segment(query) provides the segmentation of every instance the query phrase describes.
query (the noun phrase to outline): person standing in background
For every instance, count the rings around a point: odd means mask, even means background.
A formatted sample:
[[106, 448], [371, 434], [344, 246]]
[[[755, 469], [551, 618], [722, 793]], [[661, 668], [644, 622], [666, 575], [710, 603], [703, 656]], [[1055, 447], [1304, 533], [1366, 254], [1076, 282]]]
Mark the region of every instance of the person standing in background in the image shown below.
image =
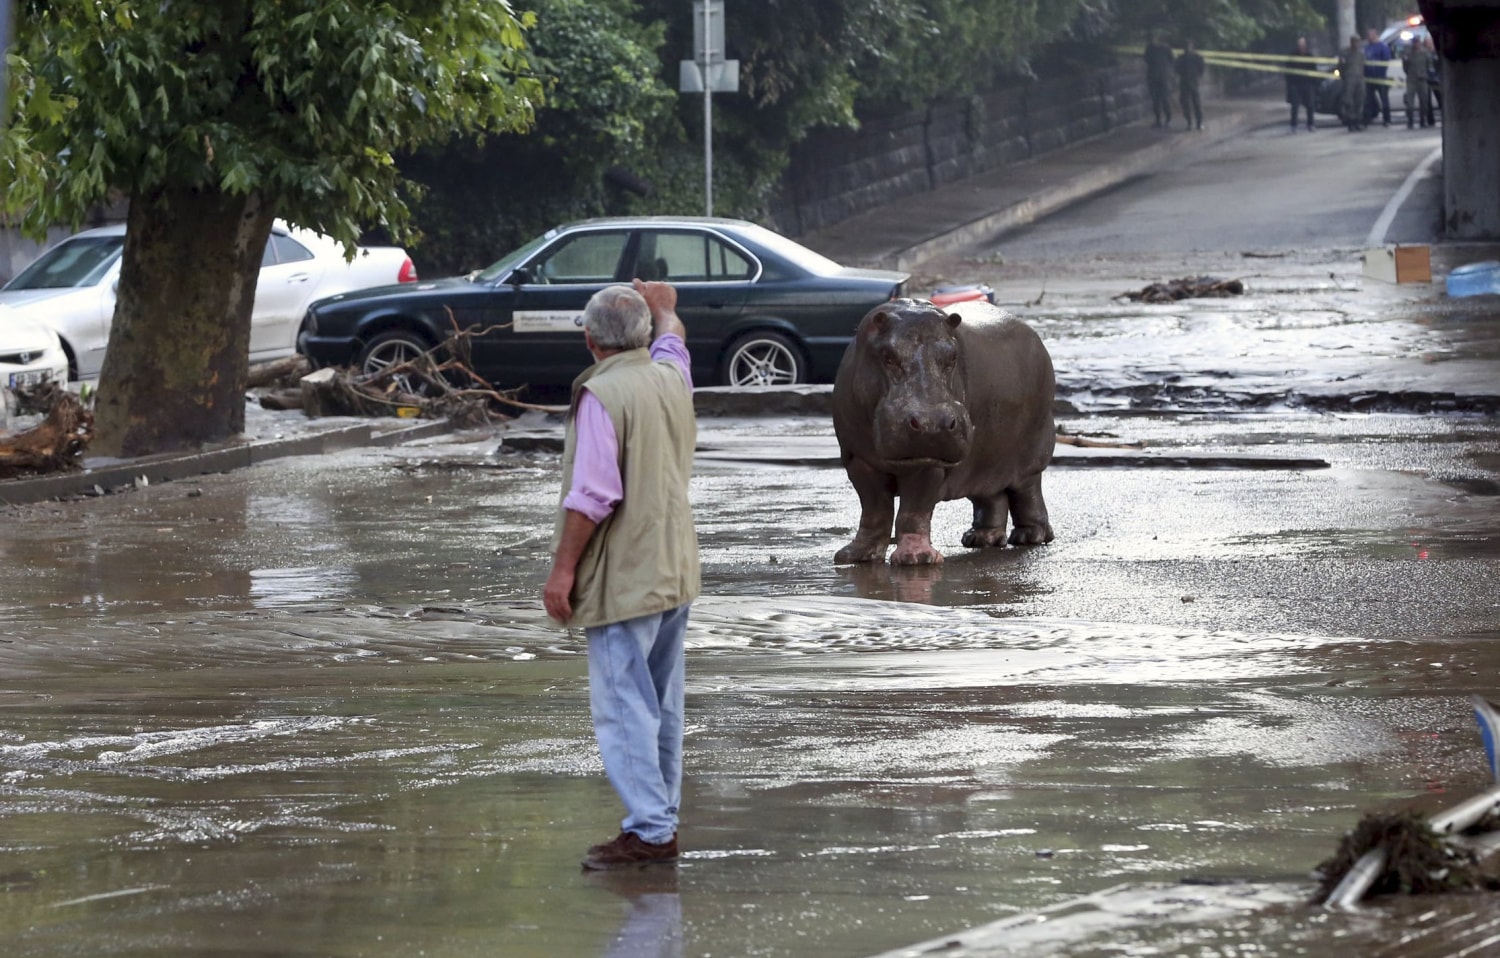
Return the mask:
[[1411, 45], [1404, 60], [1404, 68], [1406, 79], [1406, 90], [1404, 100], [1408, 129], [1414, 128], [1414, 119], [1424, 128], [1435, 125], [1435, 121], [1429, 77], [1432, 67], [1433, 54], [1426, 39], [1415, 39]]
[[1304, 36], [1299, 37], [1290, 59], [1285, 64], [1286, 99], [1290, 106], [1290, 126], [1292, 134], [1298, 130], [1299, 109], [1305, 109], [1307, 130], [1315, 129], [1314, 116], [1318, 87], [1321, 81], [1317, 77], [1306, 74], [1314, 72], [1308, 39]]
[[1169, 126], [1171, 122], [1170, 95], [1170, 87], [1174, 57], [1171, 49], [1158, 34], [1153, 34], [1144, 51], [1143, 57], [1146, 64], [1147, 84], [1155, 120], [1153, 127]]
[[1342, 84], [1342, 93], [1340, 101], [1340, 116], [1349, 131], [1364, 130], [1366, 102], [1364, 70], [1365, 64], [1363, 49], [1360, 39], [1357, 35], [1352, 35], [1346, 48], [1340, 56], [1338, 68]]
[[1203, 130], [1203, 120], [1200, 90], [1200, 83], [1205, 71], [1205, 62], [1202, 56], [1196, 52], [1193, 40], [1186, 40], [1183, 54], [1176, 58], [1174, 66], [1178, 77], [1180, 101], [1188, 129]]
[[1368, 40], [1363, 51], [1365, 65], [1364, 70], [1366, 103], [1364, 109], [1364, 121], [1370, 123], [1378, 113], [1382, 116], [1384, 127], [1390, 127], [1391, 115], [1387, 77], [1387, 65], [1393, 58], [1391, 48], [1379, 38], [1379, 33], [1374, 27], [1367, 31]]

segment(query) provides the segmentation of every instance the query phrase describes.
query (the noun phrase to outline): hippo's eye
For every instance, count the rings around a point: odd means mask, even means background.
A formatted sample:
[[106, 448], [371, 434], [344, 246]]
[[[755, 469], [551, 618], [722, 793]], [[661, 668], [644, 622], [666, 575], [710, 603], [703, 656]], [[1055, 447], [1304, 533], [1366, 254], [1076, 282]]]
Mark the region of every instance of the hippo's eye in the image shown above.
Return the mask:
[[942, 369], [951, 370], [956, 364], [958, 357], [958, 351], [952, 344], [946, 343], [934, 344], [933, 352], [935, 360]]
[[883, 363], [888, 370], [899, 372], [902, 368], [902, 364], [901, 359], [897, 353], [893, 351], [887, 351], [883, 357]]

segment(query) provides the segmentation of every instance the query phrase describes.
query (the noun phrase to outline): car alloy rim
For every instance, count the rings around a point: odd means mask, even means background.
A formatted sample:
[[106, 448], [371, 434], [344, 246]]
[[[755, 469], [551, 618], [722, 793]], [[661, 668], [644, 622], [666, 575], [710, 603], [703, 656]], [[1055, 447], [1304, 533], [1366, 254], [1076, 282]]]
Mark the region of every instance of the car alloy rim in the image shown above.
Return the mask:
[[730, 375], [731, 384], [737, 386], [766, 386], [795, 383], [797, 364], [795, 358], [785, 346], [772, 340], [754, 340], [740, 347], [731, 358]]
[[[407, 342], [396, 340], [382, 345], [367, 356], [364, 365], [366, 375], [377, 375], [390, 368], [418, 358], [423, 352]], [[394, 378], [402, 392], [420, 396], [429, 387], [424, 379], [406, 374], [399, 374]]]

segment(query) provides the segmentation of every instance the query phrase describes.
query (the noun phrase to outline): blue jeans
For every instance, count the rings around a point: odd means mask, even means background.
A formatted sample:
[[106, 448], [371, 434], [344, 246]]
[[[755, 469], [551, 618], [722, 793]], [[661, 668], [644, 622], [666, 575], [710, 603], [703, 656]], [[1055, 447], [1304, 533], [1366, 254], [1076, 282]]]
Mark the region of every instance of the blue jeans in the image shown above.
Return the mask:
[[684, 711], [684, 637], [690, 605], [684, 605], [669, 611], [587, 629], [591, 712], [606, 774], [627, 809], [620, 828], [654, 844], [669, 841], [677, 830], [681, 788]]

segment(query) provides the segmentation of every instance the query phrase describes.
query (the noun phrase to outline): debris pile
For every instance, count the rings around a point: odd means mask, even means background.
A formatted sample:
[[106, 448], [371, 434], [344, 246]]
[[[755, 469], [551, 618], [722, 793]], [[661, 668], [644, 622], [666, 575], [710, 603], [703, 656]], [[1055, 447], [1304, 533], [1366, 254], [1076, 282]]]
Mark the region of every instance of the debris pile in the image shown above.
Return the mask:
[[1244, 294], [1245, 288], [1243, 282], [1237, 279], [1226, 280], [1207, 276], [1198, 276], [1178, 279], [1149, 285], [1140, 290], [1124, 293], [1124, 297], [1134, 302], [1155, 303], [1168, 303], [1190, 298], [1225, 298]]
[[1423, 894], [1477, 890], [1500, 891], [1500, 872], [1493, 867], [1496, 853], [1500, 851], [1500, 707], [1478, 695], [1470, 697], [1495, 787], [1429, 817], [1412, 809], [1386, 814], [1367, 814], [1353, 831], [1344, 837], [1336, 854], [1317, 868], [1320, 875], [1319, 901], [1332, 908], [1351, 908], [1368, 894]]
[[1373, 851], [1384, 851], [1384, 865], [1369, 884], [1365, 894], [1426, 894], [1479, 889], [1486, 886], [1474, 852], [1450, 844], [1433, 830], [1426, 816], [1413, 809], [1390, 813], [1371, 813], [1362, 818], [1354, 830], [1344, 836], [1335, 855], [1317, 867], [1320, 878], [1318, 900], [1326, 900], [1363, 857]]
[[516, 399], [519, 390], [499, 390], [474, 372], [470, 358], [471, 339], [487, 330], [454, 330], [444, 342], [411, 358], [367, 374], [348, 369], [325, 368], [308, 374], [305, 358], [297, 357], [269, 365], [259, 376], [252, 369], [252, 382], [275, 387], [259, 396], [261, 407], [273, 409], [301, 409], [308, 417], [351, 416], [447, 419], [460, 428], [472, 428], [511, 417], [500, 408], [555, 412], [554, 407], [529, 404]]
[[45, 418], [36, 426], [21, 432], [0, 436], [0, 479], [78, 470], [82, 467], [82, 456], [93, 435], [93, 414], [76, 395], [54, 385], [45, 385], [34, 390], [18, 391], [17, 397], [23, 407], [46, 411]]

